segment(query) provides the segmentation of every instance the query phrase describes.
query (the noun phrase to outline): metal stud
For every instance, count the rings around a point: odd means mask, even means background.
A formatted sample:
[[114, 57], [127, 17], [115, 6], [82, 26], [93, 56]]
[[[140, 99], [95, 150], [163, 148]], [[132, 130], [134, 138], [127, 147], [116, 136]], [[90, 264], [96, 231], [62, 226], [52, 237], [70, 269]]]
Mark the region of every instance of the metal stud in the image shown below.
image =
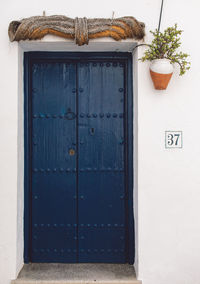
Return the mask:
[[104, 116], [103, 112], [102, 114], [101, 112], [99, 116], [101, 117], [99, 118], [101, 118], [105, 117]]
[[121, 118], [123, 118], [123, 113], [120, 113], [119, 116]]
[[79, 92], [82, 93], [83, 92], [83, 88], [79, 88]]
[[97, 114], [95, 113], [92, 115], [95, 119], [97, 116]]
[[103, 67], [105, 65], [102, 63], [100, 63], [100, 66]]
[[93, 63], [93, 66], [96, 67], [97, 65], [97, 63]]
[[116, 112], [115, 114], [114, 112], [113, 117], [116, 118], [117, 116]]
[[107, 113], [106, 117], [107, 115], [107, 118], [110, 118], [111, 114], [109, 113]]
[[117, 67], [118, 64], [115, 62], [113, 64], [114, 67]]
[[119, 88], [119, 92], [123, 92], [124, 89], [123, 88]]
[[106, 63], [106, 67], [110, 67], [110, 63]]
[[72, 93], [76, 93], [76, 88], [73, 88], [72, 91]]
[[87, 114], [87, 117], [90, 118], [92, 116], [89, 114]]
[[82, 119], [84, 117], [84, 113], [81, 113], [80, 116]]
[[35, 114], [34, 113], [33, 118], [37, 118], [37, 115]]

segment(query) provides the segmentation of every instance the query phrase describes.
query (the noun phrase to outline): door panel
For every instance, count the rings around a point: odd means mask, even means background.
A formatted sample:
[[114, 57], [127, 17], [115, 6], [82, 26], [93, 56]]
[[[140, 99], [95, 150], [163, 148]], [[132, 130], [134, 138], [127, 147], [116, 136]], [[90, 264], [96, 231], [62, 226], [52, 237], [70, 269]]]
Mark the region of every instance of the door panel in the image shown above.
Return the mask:
[[75, 65], [60, 63], [34, 63], [32, 71], [32, 175], [32, 262], [76, 262], [77, 237], [76, 208], [76, 156], [70, 154], [70, 148], [75, 150], [76, 138], [76, 119], [66, 119], [71, 117], [71, 113], [76, 113], [76, 98], [74, 91], [76, 84], [76, 80]]
[[127, 150], [125, 126], [125, 98], [126, 94], [125, 61], [121, 60], [102, 59], [96, 60], [87, 58], [83, 60], [59, 61], [47, 59], [33, 61], [31, 65], [31, 80], [30, 89], [31, 111], [30, 144], [31, 176], [30, 180], [31, 188], [30, 196], [31, 200], [30, 244], [31, 262], [92, 262], [123, 263], [127, 262], [128, 222], [128, 201], [132, 205], [127, 194], [127, 168], [126, 164]]
[[94, 62], [80, 63], [78, 70], [79, 86], [79, 119], [78, 123], [79, 131], [79, 159], [78, 163], [79, 171], [79, 213], [78, 217], [79, 221], [79, 262], [125, 262], [125, 223], [125, 201], [124, 197], [125, 193], [124, 178], [124, 122], [123, 118], [124, 106], [124, 72], [123, 65], [118, 62], [112, 63], [106, 62]]

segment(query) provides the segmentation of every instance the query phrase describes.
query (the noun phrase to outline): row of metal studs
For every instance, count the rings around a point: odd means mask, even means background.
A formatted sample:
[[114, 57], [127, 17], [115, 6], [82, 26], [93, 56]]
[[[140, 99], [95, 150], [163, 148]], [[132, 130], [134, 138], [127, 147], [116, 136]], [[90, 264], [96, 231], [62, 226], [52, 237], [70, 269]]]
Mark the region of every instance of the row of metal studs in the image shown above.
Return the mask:
[[[95, 67], [97, 67], [99, 65], [101, 67], [105, 66], [108, 67], [112, 66], [115, 67], [120, 66], [118, 67], [123, 67], [124, 65], [124, 63], [112, 62], [113, 63], [109, 62], [90, 62], [88, 63], [79, 63], [79, 66], [82, 67], [91, 65]], [[33, 70], [36, 69], [37, 69], [37, 65], [41, 64], [42, 66], [46, 66], [46, 67], [51, 64], [49, 63], [36, 63], [38, 64], [33, 64]], [[64, 63], [65, 67], [69, 66], [73, 66], [77, 63]], [[60, 64], [64, 64], [62, 63], [61, 63]], [[60, 63], [56, 63], [58, 64]]]
[[[36, 88], [32, 88], [32, 92], [35, 93], [37, 93], [38, 89]], [[76, 87], [75, 89], [74, 87], [72, 90], [72, 93], [76, 93], [77, 91]], [[118, 90], [119, 92], [123, 92], [124, 90], [124, 88], [119, 88]], [[79, 88], [78, 91], [82, 93], [84, 90], [83, 88]]]
[[[108, 113], [106, 114], [100, 113], [99, 115], [94, 113], [95, 114], [86, 114], [82, 113], [78, 115], [82, 118], [86, 117], [89, 118], [97, 118], [99, 116], [101, 118], [108, 117], [106, 118], [111, 118], [111, 117], [115, 118], [120, 117], [118, 118], [123, 118], [124, 116], [124, 114], [123, 113], [117, 114], [116, 113], [112, 114]], [[42, 114], [35, 114], [34, 113], [33, 118], [61, 118], [61, 119], [66, 117], [66, 115], [58, 115]], [[77, 117], [76, 113], [75, 116], [76, 117]]]
[[[120, 227], [124, 227], [124, 224], [111, 224], [107, 223], [109, 224], [81, 224], [78, 226], [83, 227], [100, 228], [105, 227], [109, 227], [113, 228]], [[71, 223], [67, 224], [39, 224], [35, 223], [34, 226], [35, 227], [62, 227], [62, 228], [65, 227], [77, 227], [77, 224], [69, 224]]]
[[[117, 169], [108, 168], [104, 169], [100, 169], [94, 168], [95, 169], [90, 168], [82, 169], [82, 168], [78, 171], [83, 172], [108, 172], [106, 171], [113, 172], [122, 172], [125, 171], [121, 168]], [[49, 172], [47, 173], [51, 172], [55, 172], [54, 173], [59, 171], [60, 172], [64, 173], [65, 172], [76, 172], [76, 169], [62, 169], [64, 168], [56, 169], [57, 168], [51, 169], [41, 169], [35, 168], [34, 167], [33, 172], [42, 172], [40, 173]]]
[[[80, 251], [78, 252], [85, 253], [95, 253], [99, 252], [102, 253], [123, 253], [124, 251], [124, 249], [80, 249]], [[75, 249], [51, 249], [47, 248], [49, 249], [33, 249], [33, 252], [38, 253], [47, 253], [51, 252], [60, 253], [75, 253], [78, 251]]]

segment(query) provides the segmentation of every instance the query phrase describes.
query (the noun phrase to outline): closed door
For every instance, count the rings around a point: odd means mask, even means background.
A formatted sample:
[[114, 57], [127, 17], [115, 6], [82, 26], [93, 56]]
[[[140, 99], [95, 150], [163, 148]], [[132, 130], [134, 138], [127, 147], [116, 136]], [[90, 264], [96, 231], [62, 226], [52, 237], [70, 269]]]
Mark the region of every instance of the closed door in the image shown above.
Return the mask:
[[126, 92], [127, 88], [126, 67], [126, 61], [111, 58], [87, 59], [83, 60], [59, 61], [45, 59], [32, 61], [30, 69], [31, 76], [30, 107], [31, 125], [29, 133], [31, 139], [30, 148], [31, 191], [30, 214], [30, 261], [35, 262], [102, 262], [119, 263], [132, 262], [129, 258], [130, 226], [128, 208], [130, 201], [127, 184], [127, 161]]

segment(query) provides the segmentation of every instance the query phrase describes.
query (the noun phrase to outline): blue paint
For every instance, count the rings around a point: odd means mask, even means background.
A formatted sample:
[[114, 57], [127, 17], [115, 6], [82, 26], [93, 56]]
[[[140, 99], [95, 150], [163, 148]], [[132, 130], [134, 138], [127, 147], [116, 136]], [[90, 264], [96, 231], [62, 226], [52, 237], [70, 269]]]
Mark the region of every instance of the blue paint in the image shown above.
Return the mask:
[[86, 262], [133, 263], [134, 258], [132, 201], [132, 140], [132, 108], [133, 110], [131, 79], [131, 56], [127, 53], [42, 53], [25, 53], [25, 220], [25, 249], [24, 256], [25, 262]]

